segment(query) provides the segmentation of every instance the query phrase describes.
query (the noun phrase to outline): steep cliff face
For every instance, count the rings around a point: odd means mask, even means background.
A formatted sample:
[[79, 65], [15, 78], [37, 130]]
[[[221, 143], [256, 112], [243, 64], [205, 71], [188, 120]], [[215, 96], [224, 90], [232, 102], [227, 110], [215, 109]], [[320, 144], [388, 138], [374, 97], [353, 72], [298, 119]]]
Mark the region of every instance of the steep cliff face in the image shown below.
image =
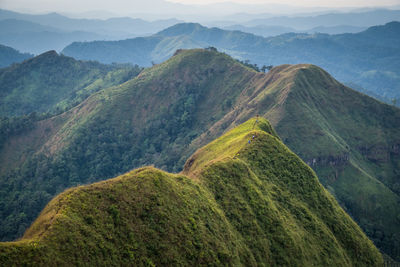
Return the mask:
[[0, 264], [5, 265], [75, 265], [84, 264], [100, 266], [119, 265], [151, 265], [174, 266], [178, 265], [241, 266], [383, 266], [382, 256], [357, 225], [340, 207], [332, 196], [323, 188], [315, 174], [306, 164], [285, 146], [265, 119], [254, 118], [239, 126], [197, 151], [186, 163], [183, 174], [170, 174], [151, 167], [140, 168], [113, 179], [67, 190], [52, 200], [19, 242], [0, 243]]

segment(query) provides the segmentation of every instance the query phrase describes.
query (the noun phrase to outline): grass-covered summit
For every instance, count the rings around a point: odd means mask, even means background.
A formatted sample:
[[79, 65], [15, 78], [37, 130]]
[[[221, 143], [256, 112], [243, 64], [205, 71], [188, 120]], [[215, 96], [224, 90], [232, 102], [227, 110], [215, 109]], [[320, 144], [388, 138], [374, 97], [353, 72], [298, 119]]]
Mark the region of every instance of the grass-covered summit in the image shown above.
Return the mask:
[[178, 265], [279, 266], [382, 266], [383, 262], [380, 253], [319, 182], [313, 171], [283, 144], [265, 119], [253, 118], [197, 151], [186, 163], [183, 174], [170, 174], [151, 167], [140, 168], [113, 179], [67, 190], [51, 201], [21, 239], [15, 242], [0, 243], [0, 265], [73, 265], [84, 264], [95, 265], [174, 266]]
[[144, 70], [136, 77], [122, 84], [99, 91], [74, 108], [60, 115], [40, 121], [35, 121], [25, 130], [15, 125], [16, 131], [10, 134], [7, 127], [3, 128], [6, 134], [0, 134], [0, 208], [0, 240], [9, 241], [21, 237], [25, 231], [49, 201], [68, 187], [96, 182], [102, 179], [115, 177], [132, 169], [151, 164], [166, 171], [179, 172], [190, 155], [222, 134], [258, 114], [271, 122], [283, 142], [315, 170], [321, 182], [337, 199], [343, 208], [348, 212], [380, 249], [394, 258], [399, 259], [400, 203], [399, 190], [400, 148], [400, 110], [382, 103], [342, 85], [319, 67], [307, 64], [277, 66], [267, 73], [256, 72], [226, 55], [212, 50], [196, 49], [181, 51], [167, 61]]

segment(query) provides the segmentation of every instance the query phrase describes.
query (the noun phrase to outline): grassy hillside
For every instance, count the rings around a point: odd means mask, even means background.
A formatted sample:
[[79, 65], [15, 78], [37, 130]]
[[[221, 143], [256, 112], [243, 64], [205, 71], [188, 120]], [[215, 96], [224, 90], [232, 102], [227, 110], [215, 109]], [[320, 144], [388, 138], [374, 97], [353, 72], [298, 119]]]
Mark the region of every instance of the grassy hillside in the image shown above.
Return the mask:
[[[0, 153], [1, 179], [0, 200], [5, 209], [0, 209], [1, 239], [15, 238], [22, 233], [52, 196], [70, 186], [98, 181], [101, 177], [112, 177], [139, 166], [153, 164], [167, 170], [180, 170], [187, 158], [197, 148], [193, 148], [182, 156], [183, 151], [191, 141], [211, 126], [213, 122], [220, 119], [232, 106], [241, 91], [257, 73], [247, 68], [225, 55], [209, 51], [194, 50], [182, 52], [171, 60], [144, 71], [137, 77], [121, 85], [104, 90], [93, 95], [77, 107], [63, 114], [34, 124], [27, 131], [6, 137]], [[22, 192], [20, 184], [29, 184]], [[220, 104], [220, 98], [225, 98], [224, 103]]]
[[167, 265], [248, 266], [310, 266], [383, 266], [383, 259], [379, 252], [346, 213], [342, 210], [334, 199], [319, 183], [313, 171], [293, 153], [288, 150], [278, 138], [267, 121], [261, 118], [257, 121], [253, 119], [238, 127], [196, 152], [186, 164], [185, 173], [190, 177], [179, 174], [171, 174], [149, 167], [134, 170], [119, 177], [91, 185], [69, 189], [52, 200], [20, 241], [0, 244], [0, 264], [63, 265], [67, 264], [112, 265], [142, 265], [163, 266]]
[[179, 52], [169, 60], [145, 70], [137, 77], [123, 84], [100, 91], [73, 109], [58, 116], [34, 123], [29, 129], [7, 137], [0, 151], [0, 205], [5, 208], [0, 210], [1, 240], [10, 240], [22, 235], [24, 231], [52, 197], [70, 186], [95, 182], [100, 178], [113, 177], [137, 167], [152, 164], [162, 169], [175, 172], [180, 171], [187, 158], [200, 147], [257, 114], [270, 120], [285, 143], [317, 172], [321, 181], [337, 198], [340, 203], [355, 219], [382, 250], [394, 257], [398, 257], [398, 241], [400, 205], [398, 187], [400, 114], [398, 109], [381, 103], [341, 85], [321, 69], [312, 65], [284, 65], [274, 68], [267, 74], [255, 72], [224, 54], [200, 49]]
[[78, 61], [72, 58], [60, 55], [54, 51], [50, 51], [19, 64], [17, 64], [0, 70], [0, 116], [10, 116], [27, 114], [33, 112], [53, 112], [66, 109], [81, 102], [92, 93], [97, 91], [125, 81], [131, 79], [139, 73], [141, 69], [136, 66], [121, 65], [109, 66], [103, 65], [96, 62], [88, 62]]
[[21, 62], [27, 59], [32, 57], [33, 55], [25, 53], [21, 53], [14, 49], [13, 48], [2, 45], [0, 45], [0, 68], [3, 68], [15, 63]]
[[[400, 197], [399, 186], [400, 178], [399, 174], [400, 154], [398, 149], [400, 142], [400, 110], [376, 101], [369, 97], [356, 92], [340, 84], [324, 71], [312, 65], [296, 65], [294, 66], [281, 66], [273, 69], [265, 78], [263, 85], [246, 101], [236, 107], [235, 112], [228, 113], [222, 120], [211, 127], [211, 132], [219, 133], [227, 129], [223, 125], [230, 127], [257, 113], [270, 119], [284, 143], [296, 153], [316, 171], [321, 182], [338, 200], [360, 225], [377, 246], [396, 259], [400, 251], [398, 235], [399, 231]], [[195, 146], [208, 141], [208, 135], [202, 135], [191, 143]]]
[[[86, 60], [98, 60], [105, 63], [116, 62], [130, 62], [148, 67], [153, 62], [159, 63], [172, 56], [175, 50], [182, 48], [203, 48], [212, 46], [240, 60], [248, 60], [261, 66], [266, 65], [297, 64], [308, 63], [318, 65], [326, 70], [339, 80], [346, 83], [354, 83], [379, 96], [391, 100], [400, 98], [399, 48], [400, 22], [392, 22], [382, 26], [372, 27], [360, 33], [331, 35], [325, 34], [317, 34], [292, 33], [266, 38], [239, 31], [230, 31], [204, 27], [199, 24], [189, 23], [178, 24], [162, 31], [150, 37], [124, 40], [116, 42], [80, 42], [69, 45], [62, 51], [67, 55]], [[164, 46], [156, 45], [162, 42], [172, 49], [163, 49]], [[140, 43], [156, 42], [145, 46]]]

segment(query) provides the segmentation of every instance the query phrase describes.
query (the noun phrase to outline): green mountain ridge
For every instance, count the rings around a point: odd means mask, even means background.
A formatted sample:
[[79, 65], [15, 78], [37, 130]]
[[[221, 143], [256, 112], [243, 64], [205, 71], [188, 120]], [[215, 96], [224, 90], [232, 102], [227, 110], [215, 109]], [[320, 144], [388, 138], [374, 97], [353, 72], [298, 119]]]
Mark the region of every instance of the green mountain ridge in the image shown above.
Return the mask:
[[81, 102], [91, 94], [99, 90], [115, 85], [119, 84], [136, 76], [141, 70], [139, 67], [126, 65], [105, 65], [95, 62], [90, 62], [78, 61], [70, 57], [59, 55], [54, 51], [49, 51], [38, 56], [7, 68], [0, 69], [0, 116], [7, 116], [22, 115], [34, 112], [59, 112]]
[[31, 264], [40, 266], [85, 264], [102, 266], [117, 265], [154, 265], [261, 266], [303, 266], [307, 265], [332, 266], [383, 266], [383, 259], [379, 252], [346, 213], [342, 210], [334, 199], [319, 183], [313, 171], [283, 144], [265, 119], [260, 118], [249, 120], [198, 151], [187, 162], [184, 173], [193, 178], [179, 174], [171, 174], [149, 167], [138, 169], [116, 178], [90, 185], [69, 189], [52, 200], [19, 242], [0, 243], [0, 263], [7, 265]]
[[332, 193], [382, 251], [395, 258], [400, 255], [398, 249], [399, 217], [399, 151], [400, 111], [341, 85], [322, 69], [312, 65], [284, 65], [276, 67], [266, 74], [257, 72], [239, 63], [227, 55], [213, 51], [197, 49], [181, 51], [169, 60], [141, 72], [137, 77], [122, 84], [95, 93], [78, 106], [60, 115], [35, 123], [31, 129], [7, 139], [0, 151], [1, 172], [0, 181], [0, 206], [5, 207], [0, 213], [0, 239], [7, 240], [20, 236], [52, 197], [71, 186], [96, 182], [100, 178], [111, 178], [137, 167], [152, 164], [165, 170], [176, 172], [180, 171], [187, 158], [199, 148], [257, 114], [270, 120], [284, 143], [296, 153], [316, 171], [322, 184]]
[[[160, 63], [172, 56], [175, 50], [182, 48], [204, 48], [212, 46], [240, 60], [248, 60], [259, 65], [274, 65], [310, 63], [321, 67], [326, 70], [337, 79], [345, 83], [354, 83], [384, 98], [393, 99], [400, 98], [399, 91], [400, 81], [399, 64], [400, 22], [394, 21], [384, 25], [371, 27], [362, 32], [353, 34], [339, 34], [335, 35], [321, 34], [290, 33], [267, 38], [239, 31], [229, 31], [216, 28], [208, 28], [196, 23], [183, 23], [175, 25], [149, 37], [144, 37], [113, 42], [76, 42], [64, 48], [62, 52], [67, 55], [86, 60], [91, 59], [106, 63], [117, 62], [129, 62], [143, 66], [150, 66], [151, 62]], [[155, 44], [160, 43], [175, 48], [165, 51]], [[145, 40], [156, 42], [151, 46], [142, 44]]]

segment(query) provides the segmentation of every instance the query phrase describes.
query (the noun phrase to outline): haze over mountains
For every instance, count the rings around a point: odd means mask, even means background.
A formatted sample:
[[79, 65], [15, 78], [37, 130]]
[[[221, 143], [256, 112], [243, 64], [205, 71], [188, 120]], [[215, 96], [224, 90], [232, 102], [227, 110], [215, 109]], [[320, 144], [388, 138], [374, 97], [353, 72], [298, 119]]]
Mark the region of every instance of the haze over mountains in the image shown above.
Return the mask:
[[[79, 105], [63, 114], [39, 121], [34, 118], [17, 122], [14, 132], [4, 135], [0, 152], [1, 172], [0, 185], [1, 213], [1, 239], [8, 240], [20, 236], [52, 197], [70, 186], [93, 182], [120, 174], [139, 166], [151, 164], [168, 171], [179, 171], [188, 157], [197, 149], [240, 123], [257, 114], [269, 119], [285, 143], [317, 172], [321, 181], [345, 208], [380, 249], [394, 258], [399, 258], [398, 240], [400, 207], [398, 166], [399, 162], [400, 111], [341, 85], [320, 68], [310, 65], [285, 65], [274, 68], [267, 74], [257, 72], [241, 64], [228, 56], [214, 51], [198, 50], [180, 51], [168, 61], [145, 70], [135, 78], [124, 83], [95, 93]], [[7, 122], [1, 130], [12, 129], [13, 122]]]
[[271, 65], [309, 63], [315, 64], [324, 68], [340, 81], [357, 85], [388, 101], [400, 98], [400, 22], [392, 22], [385, 25], [372, 27], [365, 31], [354, 34], [329, 35], [323, 34], [287, 34], [274, 37], [266, 38], [238, 31], [228, 31], [217, 28], [209, 28], [196, 24], [185, 23], [176, 25], [162, 31], [150, 37], [108, 42], [101, 41], [71, 44], [63, 50], [64, 54], [80, 59], [91, 60], [97, 60], [104, 63], [119, 62], [135, 62], [140, 65], [149, 66], [151, 62], [159, 63], [170, 57], [177, 49], [213, 46], [226, 53], [242, 60], [248, 60], [259, 65]]
[[[23, 14], [2, 9], [0, 13], [0, 43], [14, 48], [24, 52], [39, 54], [49, 50], [61, 51], [66, 46], [75, 41], [112, 40], [118, 40], [130, 38], [137, 36], [145, 36], [153, 34], [173, 25], [184, 21], [175, 19], [171, 16], [166, 19], [155, 19], [148, 21], [139, 18], [123, 17], [115, 17], [104, 20], [96, 19], [74, 19], [55, 13], [40, 15]], [[244, 14], [227, 17], [219, 21], [210, 19], [205, 20], [193, 16], [184, 20], [192, 22], [197, 21], [209, 25], [231, 29], [240, 30], [264, 36], [272, 36], [290, 32], [331, 33], [359, 32], [368, 27], [383, 24], [392, 21], [400, 20], [400, 10], [368, 10], [366, 11], [355, 11], [351, 13], [334, 13], [323, 14], [315, 13], [293, 16], [279, 16], [268, 14]]]
[[[400, 89], [399, 56], [400, 30], [399, 23], [389, 23], [383, 26], [376, 26], [363, 31], [366, 27], [376, 23], [400, 19], [400, 10], [371, 10], [355, 13], [346, 13], [276, 17], [270, 15], [263, 20], [260, 14], [255, 19], [246, 21], [247, 16], [243, 14], [239, 17], [243, 22], [239, 25], [232, 21], [222, 21], [213, 23], [229, 29], [241, 30], [242, 32], [223, 30], [216, 28], [207, 28], [197, 24], [174, 24], [180, 21], [173, 19], [148, 22], [139, 19], [123, 18], [116, 18], [105, 20], [71, 19], [57, 14], [39, 15], [30, 15], [1, 10], [0, 17], [0, 42], [23, 51], [38, 53], [53, 49], [80, 60], [95, 60], [105, 63], [129, 63], [146, 66], [166, 60], [178, 49], [195, 48], [213, 46], [241, 60], [248, 60], [259, 65], [271, 65], [309, 63], [323, 67], [339, 80], [360, 91], [368, 94], [382, 101], [400, 105]], [[92, 40], [124, 39], [131, 35], [147, 35], [159, 31], [152, 36], [114, 41], [101, 41], [85, 42]], [[290, 32], [294, 33], [265, 38], [247, 33], [245, 31], [267, 36]], [[355, 32], [355, 34], [342, 34], [326, 35], [318, 32], [340, 33], [345, 32]], [[77, 43], [80, 39], [86, 41]], [[300, 33], [305, 31], [310, 34]], [[170, 28], [158, 31], [170, 26]]]
[[35, 15], [23, 14], [5, 10], [0, 10], [0, 43], [10, 46], [24, 52], [28, 52], [38, 54], [51, 50], [61, 51], [67, 45], [75, 41], [110, 40], [116, 40], [130, 38], [137, 36], [149, 35], [180, 22], [181, 21], [175, 19], [161, 20], [150, 22], [141, 19], [123, 18], [113, 18], [105, 20], [73, 19], [54, 13], [43, 15]]

